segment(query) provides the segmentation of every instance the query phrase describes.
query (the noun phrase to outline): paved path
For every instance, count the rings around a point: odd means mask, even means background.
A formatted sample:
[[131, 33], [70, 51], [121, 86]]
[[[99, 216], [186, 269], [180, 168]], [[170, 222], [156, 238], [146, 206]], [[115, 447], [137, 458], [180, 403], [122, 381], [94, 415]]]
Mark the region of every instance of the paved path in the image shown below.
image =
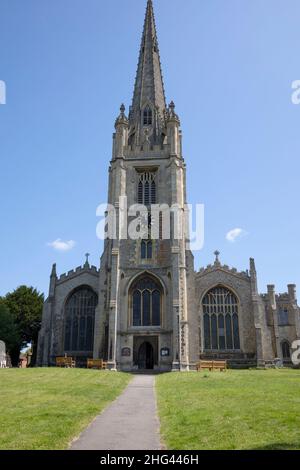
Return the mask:
[[71, 446], [71, 450], [160, 450], [159, 425], [159, 421], [157, 415], [155, 394], [154, 390], [155, 376], [151, 375], [136, 375], [122, 394], [99, 415], [81, 435], [78, 440], [74, 441]]

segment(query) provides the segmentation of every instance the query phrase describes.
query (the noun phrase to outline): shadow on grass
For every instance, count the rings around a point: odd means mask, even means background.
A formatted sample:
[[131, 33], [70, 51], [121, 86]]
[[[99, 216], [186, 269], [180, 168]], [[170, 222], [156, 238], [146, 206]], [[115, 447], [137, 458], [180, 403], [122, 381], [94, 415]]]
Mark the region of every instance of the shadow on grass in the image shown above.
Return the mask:
[[285, 450], [300, 450], [300, 442], [293, 442], [287, 443], [281, 442], [279, 443], [271, 443], [267, 445], [259, 447], [257, 447], [249, 449], [250, 450], [265, 450], [267, 451], [272, 450], [276, 450], [280, 451]]

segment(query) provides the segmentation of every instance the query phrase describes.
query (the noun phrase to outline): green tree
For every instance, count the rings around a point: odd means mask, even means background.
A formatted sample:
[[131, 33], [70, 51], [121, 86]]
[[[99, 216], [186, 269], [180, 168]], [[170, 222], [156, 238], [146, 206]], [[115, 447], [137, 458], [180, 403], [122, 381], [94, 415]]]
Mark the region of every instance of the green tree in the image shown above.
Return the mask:
[[19, 332], [12, 315], [3, 299], [0, 299], [0, 340], [4, 341], [6, 345], [7, 352], [11, 355], [14, 351], [20, 347], [21, 342]]
[[[32, 364], [33, 366], [35, 364], [38, 333], [41, 326], [42, 313], [44, 300], [44, 295], [40, 293], [32, 287], [20, 286], [11, 293], [8, 293], [5, 298], [5, 302], [11, 313], [18, 330], [21, 342], [19, 350], [24, 347], [31, 342], [33, 351]], [[17, 353], [16, 350], [14, 356], [12, 359], [14, 364], [16, 365], [16, 357]]]

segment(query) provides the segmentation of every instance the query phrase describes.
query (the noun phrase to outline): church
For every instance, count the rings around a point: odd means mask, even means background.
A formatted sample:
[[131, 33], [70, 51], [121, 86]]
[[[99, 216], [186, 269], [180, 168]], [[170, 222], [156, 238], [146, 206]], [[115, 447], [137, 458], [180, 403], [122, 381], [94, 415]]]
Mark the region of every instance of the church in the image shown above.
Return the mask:
[[87, 358], [104, 359], [111, 370], [134, 371], [142, 370], [169, 371], [183, 371], [194, 370], [199, 359], [226, 359], [231, 367], [242, 368], [271, 365], [276, 361], [291, 365], [291, 348], [293, 341], [300, 338], [300, 312], [297, 302], [295, 285], [288, 285], [287, 293], [276, 294], [274, 285], [269, 285], [265, 294], [258, 293], [255, 261], [251, 257], [248, 268], [242, 272], [221, 263], [218, 251], [211, 265], [195, 271], [193, 255], [188, 244], [189, 234], [184, 224], [181, 237], [176, 237], [173, 228], [168, 238], [163, 237], [160, 228], [156, 237], [152, 236], [150, 209], [153, 205], [176, 205], [186, 217], [186, 164], [182, 154], [182, 136], [180, 120], [173, 102], [167, 105], [166, 101], [152, 0], [148, 0], [132, 103], [127, 114], [123, 104], [116, 120], [112, 156], [108, 173], [108, 205], [115, 208], [117, 227], [120, 222], [120, 200], [126, 196], [128, 206], [140, 204], [149, 209], [148, 233], [134, 239], [117, 236], [106, 237], [99, 267], [91, 266], [88, 257], [84, 265], [58, 277], [55, 264], [50, 275], [49, 295], [45, 302], [38, 344], [37, 365], [42, 366], [54, 366], [56, 357], [65, 355], [74, 357], [78, 366], [86, 366]]

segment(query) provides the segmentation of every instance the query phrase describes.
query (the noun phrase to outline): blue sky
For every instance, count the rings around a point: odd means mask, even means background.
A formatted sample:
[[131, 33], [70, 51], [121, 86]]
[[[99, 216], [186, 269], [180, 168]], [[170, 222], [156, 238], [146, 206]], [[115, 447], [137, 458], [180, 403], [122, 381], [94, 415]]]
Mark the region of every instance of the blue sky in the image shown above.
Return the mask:
[[[107, 199], [107, 173], [111, 152], [113, 125], [122, 101], [128, 107], [131, 101], [145, 10], [146, 0], [1, 0], [0, 31], [0, 77], [7, 85], [7, 105], [0, 105], [1, 211], [0, 250], [0, 296], [22, 284], [32, 285], [47, 293], [51, 264], [56, 261], [59, 274], [84, 263], [84, 253], [90, 252], [92, 263], [98, 265], [103, 245], [96, 237], [96, 206]], [[188, 195], [190, 203], [205, 203], [205, 245], [202, 251], [195, 253], [195, 268], [212, 262], [215, 248], [221, 250], [221, 261], [242, 270], [247, 269], [249, 256], [256, 258], [260, 290], [264, 291], [267, 283], [275, 283], [278, 291], [285, 291], [287, 282], [300, 284], [299, 231], [300, 107], [291, 103], [291, 83], [300, 78], [299, 46], [300, 40], [300, 0], [154, 0], [167, 100], [173, 99], [181, 119], [184, 141], [184, 154], [188, 168]], [[59, 252], [46, 244], [58, 239], [77, 242], [71, 251]], [[226, 241], [226, 233], [235, 228], [241, 228], [248, 233], [234, 242]]]

